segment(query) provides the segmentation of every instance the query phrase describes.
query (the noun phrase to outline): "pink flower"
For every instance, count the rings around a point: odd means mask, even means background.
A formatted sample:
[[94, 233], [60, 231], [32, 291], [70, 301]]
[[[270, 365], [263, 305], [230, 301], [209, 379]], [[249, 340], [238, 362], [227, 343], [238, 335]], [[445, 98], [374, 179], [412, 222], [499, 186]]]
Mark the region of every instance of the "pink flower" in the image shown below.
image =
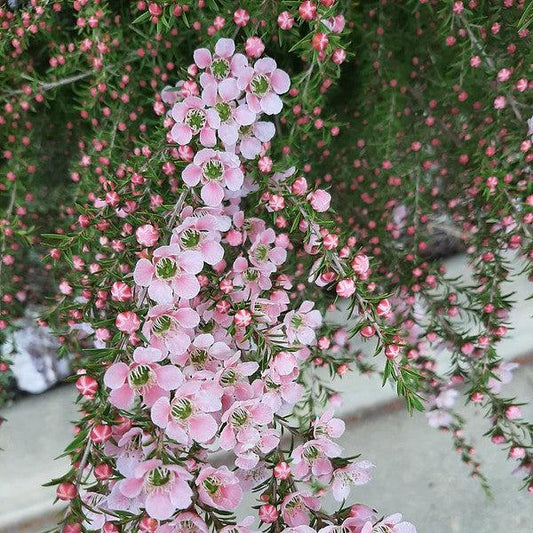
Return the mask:
[[141, 497], [148, 515], [153, 518], [160, 520], [169, 519], [177, 509], [185, 509], [190, 506], [193, 492], [188, 483], [194, 477], [184, 468], [177, 465], [165, 465], [161, 460], [153, 459], [139, 464], [135, 470], [134, 477], [127, 478], [118, 482], [116, 486], [118, 491], [124, 496], [131, 499]]
[[313, 310], [314, 303], [309, 301], [304, 301], [297, 311], [290, 311], [285, 315], [284, 322], [286, 330], [288, 343], [293, 343], [296, 341], [304, 345], [312, 345], [316, 340], [315, 329], [321, 325], [322, 321], [322, 316], [318, 310]]
[[189, 187], [193, 187], [202, 182], [201, 196], [205, 203], [211, 207], [216, 207], [220, 205], [224, 197], [224, 186], [233, 191], [237, 191], [242, 186], [244, 178], [239, 159], [235, 154], [208, 149], [202, 149], [195, 156], [193, 162], [186, 167], [182, 173], [182, 177], [184, 181]]
[[239, 87], [246, 92], [246, 101], [250, 109], [257, 114], [263, 112], [269, 115], [278, 114], [282, 108], [282, 102], [279, 95], [287, 92], [290, 87], [290, 79], [287, 73], [277, 68], [276, 62], [270, 58], [263, 58], [256, 61], [253, 67], [246, 67], [239, 73], [238, 80]]
[[194, 442], [205, 443], [211, 440], [218, 430], [218, 425], [212, 415], [206, 413], [219, 411], [222, 407], [220, 399], [222, 391], [215, 386], [197, 381], [189, 381], [177, 388], [171, 401], [166, 397], [162, 397], [152, 406], [151, 415], [152, 421], [158, 426], [164, 429], [167, 435], [172, 439], [181, 444], [189, 446]]
[[265, 46], [263, 42], [260, 38], [255, 36], [251, 36], [246, 40], [245, 44], [245, 48], [246, 54], [250, 57], [257, 58], [261, 56], [265, 49]]
[[254, 159], [261, 153], [262, 147], [262, 143], [267, 143], [275, 136], [275, 128], [274, 123], [262, 121], [255, 121], [252, 125], [240, 127], [239, 136], [240, 142], [238, 146], [241, 155], [246, 159]]
[[218, 469], [210, 466], [204, 466], [201, 470], [196, 480], [196, 484], [198, 488], [198, 493], [200, 501], [206, 505], [222, 510], [227, 511], [236, 509], [239, 505], [242, 499], [242, 490], [240, 486], [238, 478], [224, 465]]
[[414, 525], [408, 522], [402, 521], [402, 515], [398, 513], [386, 517], [375, 524], [370, 521], [366, 522], [360, 531], [360, 533], [373, 533], [385, 531], [392, 533], [416, 533], [416, 529]]
[[337, 295], [342, 298], [349, 298], [355, 293], [356, 289], [354, 281], [352, 279], [346, 278], [347, 279], [340, 280], [337, 284], [335, 288]]
[[337, 469], [333, 472], [333, 481], [331, 485], [332, 493], [336, 501], [341, 502], [347, 499], [350, 492], [350, 485], [362, 485], [368, 483], [370, 480], [370, 469], [374, 467], [375, 465], [368, 461], [359, 461], [345, 467]]
[[127, 312], [122, 312], [117, 315], [115, 322], [116, 327], [122, 332], [128, 334], [132, 334], [138, 330], [140, 326], [140, 319], [134, 312], [130, 311], [125, 311]]
[[512, 372], [519, 366], [517, 363], [509, 362], [504, 362], [494, 369], [492, 373], [496, 376], [494, 377], [490, 377], [488, 382], [488, 386], [491, 391], [496, 394], [500, 392], [503, 385], [512, 382]]
[[219, 533], [260, 533], [259, 531], [250, 529], [251, 528], [247, 527], [254, 523], [254, 516], [248, 516], [236, 525], [230, 525], [225, 527], [221, 529]]
[[293, 461], [291, 468], [296, 478], [304, 480], [310, 473], [317, 478], [328, 482], [333, 469], [330, 459], [341, 455], [342, 448], [328, 439], [321, 436], [320, 438], [307, 441], [303, 444], [296, 447], [291, 454]]
[[320, 417], [316, 419], [313, 425], [313, 435], [317, 438], [321, 436], [332, 438], [339, 438], [345, 432], [345, 424], [343, 420], [333, 417], [334, 411], [330, 408], [325, 411]]
[[320, 499], [301, 492], [295, 492], [286, 496], [283, 501], [281, 507], [281, 514], [283, 519], [286, 524], [292, 527], [295, 527], [295, 531], [302, 531], [294, 526], [307, 526], [310, 522], [310, 517], [309, 508], [316, 511], [320, 509]]
[[216, 136], [215, 131], [220, 125], [220, 119], [218, 114], [215, 109], [205, 109], [206, 105], [202, 99], [194, 96], [190, 96], [175, 104], [172, 109], [172, 116], [176, 122], [171, 131], [172, 138], [180, 145], [185, 145], [189, 143], [195, 135], [199, 135], [199, 140], [200, 144], [207, 147], [213, 147], [216, 143]]
[[146, 320], [143, 326], [142, 332], [149, 341], [152, 346], [164, 352], [170, 352], [171, 355], [181, 355], [187, 350], [192, 340], [186, 331], [196, 327], [199, 323], [199, 316], [197, 312], [188, 307], [183, 307], [176, 309], [172, 307], [164, 305], [158, 305], [153, 307], [148, 311]]
[[181, 512], [172, 521], [159, 527], [156, 531], [159, 533], [210, 533], [207, 525], [196, 513], [190, 512]]
[[231, 76], [236, 76], [240, 70], [248, 66], [248, 61], [243, 54], [235, 54], [235, 44], [232, 39], [222, 38], [217, 41], [214, 50], [214, 55], [212, 55], [209, 49], [205, 48], [196, 49], [193, 55], [195, 62], [199, 69], [207, 71], [200, 76], [200, 84], [204, 87], [215, 82], [217, 84]]
[[164, 357], [161, 351], [153, 348], [147, 348], [137, 347], [133, 353], [134, 362], [128, 365], [121, 362], [112, 364], [106, 372], [104, 378], [105, 385], [112, 389], [109, 401], [120, 409], [128, 409], [132, 407], [136, 396], [142, 396], [145, 404], [149, 406], [161, 397], [168, 396], [170, 390], [176, 389], [182, 383], [183, 379], [181, 371], [172, 365], [162, 366], [156, 363], [161, 361]]
[[367, 256], [363, 254], [359, 254], [352, 261], [351, 265], [355, 273], [364, 276], [368, 272], [369, 268], [369, 260]]
[[200, 286], [195, 275], [202, 271], [203, 263], [201, 253], [194, 251], [180, 252], [178, 245], [158, 247], [154, 252], [152, 261], [142, 258], [138, 261], [134, 271], [134, 280], [137, 285], [148, 288], [148, 295], [159, 304], [171, 304], [176, 298], [189, 299], [194, 298], [200, 290]]

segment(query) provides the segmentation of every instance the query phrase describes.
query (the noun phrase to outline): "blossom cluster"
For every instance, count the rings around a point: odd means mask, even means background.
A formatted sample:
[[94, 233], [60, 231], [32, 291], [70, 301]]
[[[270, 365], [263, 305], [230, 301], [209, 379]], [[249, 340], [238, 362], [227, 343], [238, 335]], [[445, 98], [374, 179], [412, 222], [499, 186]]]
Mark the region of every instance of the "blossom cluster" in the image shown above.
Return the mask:
[[[290, 450], [282, 442], [285, 429], [300, 433], [288, 417], [305, 392], [299, 381], [301, 366], [311, 357], [322, 315], [307, 299], [294, 306], [290, 299], [291, 278], [281, 272], [292, 244], [285, 234], [277, 234], [263, 219], [246, 215], [242, 199], [257, 188], [247, 163], [263, 156], [275, 131], [274, 123], [262, 119], [280, 112], [282, 105], [280, 96], [289, 90], [290, 80], [271, 57], [259, 58], [252, 64], [236, 51], [233, 40], [221, 38], [212, 53], [206, 49], [196, 50], [189, 79], [163, 91], [163, 99], [171, 108], [166, 119], [169, 139], [179, 145], [185, 165], [181, 174], [185, 188], [170, 217], [169, 240], [160, 246], [160, 233], [150, 226], [137, 229], [137, 238], [147, 246], [134, 267], [133, 278], [138, 303], [149, 301], [143, 319], [134, 311], [123, 311], [116, 316], [115, 325], [136, 346], [131, 354], [122, 351], [105, 372], [104, 383], [109, 392], [109, 403], [121, 412], [121, 424], [93, 426], [90, 439], [117, 468], [112, 477], [106, 468], [94, 473], [97, 479], [109, 481], [105, 494], [87, 491], [81, 496], [94, 511], [86, 515], [87, 528], [113, 528], [115, 513], [126, 511], [140, 517], [147, 531], [207, 531], [210, 514], [238, 510], [245, 493], [261, 485], [280, 484], [257, 510], [261, 523], [277, 523], [288, 531], [311, 531], [328, 492], [340, 503], [349, 497], [351, 486], [368, 483], [373, 465], [368, 461], [352, 462], [341, 457], [342, 448], [334, 441], [344, 433], [344, 423], [329, 409], [316, 418]], [[370, 509], [359, 505], [341, 525], [356, 533], [374, 531], [375, 523], [396, 533], [416, 530], [397, 515], [379, 521]], [[308, 200], [317, 211], [327, 210], [330, 195], [317, 189]], [[252, 516], [237, 525], [226, 525], [218, 530], [251, 532]], [[70, 499], [71, 484], [65, 482], [58, 487], [59, 498]], [[226, 466], [214, 466], [213, 455], [226, 451]], [[112, 284], [117, 298], [129, 289], [123, 281]], [[317, 529], [324, 533], [336, 530], [338, 520], [331, 516], [331, 524]], [[293, 173], [293, 169], [273, 176], [272, 180], [282, 180]]]

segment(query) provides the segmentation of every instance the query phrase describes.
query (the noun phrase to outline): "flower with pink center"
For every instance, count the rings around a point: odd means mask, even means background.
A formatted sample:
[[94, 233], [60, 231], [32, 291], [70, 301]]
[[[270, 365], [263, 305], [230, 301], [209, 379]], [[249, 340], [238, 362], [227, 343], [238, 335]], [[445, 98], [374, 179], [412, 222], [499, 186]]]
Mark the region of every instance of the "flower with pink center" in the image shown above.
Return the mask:
[[310, 522], [310, 509], [316, 511], [320, 510], [320, 499], [305, 493], [299, 492], [295, 492], [287, 495], [284, 499], [281, 506], [281, 514], [284, 521], [288, 526], [296, 528], [299, 526], [308, 526]]
[[328, 439], [321, 436], [321, 438], [310, 440], [296, 447], [291, 454], [293, 460], [291, 467], [295, 477], [302, 480], [306, 478], [311, 474], [321, 480], [329, 481], [333, 468], [330, 459], [341, 455], [342, 448]]
[[207, 524], [195, 513], [189, 511], [180, 513], [170, 522], [159, 527], [156, 531], [156, 533], [210, 533]]
[[196, 484], [198, 488], [198, 495], [201, 502], [206, 505], [220, 510], [229, 511], [236, 509], [239, 505], [242, 499], [242, 491], [239, 480], [236, 475], [225, 466], [219, 468], [215, 468], [210, 466], [204, 466], [201, 470], [196, 480]]
[[286, 261], [287, 253], [284, 248], [275, 245], [276, 239], [276, 235], [273, 229], [269, 228], [257, 235], [249, 251], [249, 255], [250, 263], [259, 268], [265, 269], [269, 272], [273, 272]]
[[226, 424], [220, 435], [220, 444], [222, 449], [227, 450], [233, 449], [238, 443], [245, 444], [250, 448], [256, 446], [259, 442], [261, 435], [258, 427], [267, 425], [272, 422], [274, 413], [270, 407], [257, 399], [243, 401], [237, 401], [223, 413], [221, 421]]
[[286, 93], [290, 87], [290, 79], [286, 72], [277, 68], [276, 62], [271, 58], [261, 58], [256, 61], [253, 67], [246, 67], [241, 70], [238, 76], [238, 82], [239, 88], [246, 91], [246, 101], [251, 110], [258, 114], [263, 112], [269, 115], [278, 114], [282, 108], [282, 102], [279, 95]]
[[220, 119], [216, 110], [212, 108], [206, 109], [206, 103], [201, 99], [194, 96], [190, 96], [175, 104], [172, 109], [172, 116], [176, 122], [172, 128], [171, 135], [175, 142], [181, 145], [187, 145], [195, 136], [199, 136], [199, 141], [202, 146], [211, 147], [216, 145], [216, 131], [220, 125]]
[[193, 162], [186, 167], [182, 173], [182, 177], [184, 181], [190, 188], [202, 183], [201, 196], [206, 205], [212, 207], [216, 207], [220, 205], [224, 197], [224, 187], [236, 192], [242, 186], [244, 178], [239, 159], [235, 154], [209, 149], [201, 149], [195, 156]]
[[222, 38], [217, 41], [214, 50], [214, 56], [208, 48], [202, 48], [196, 49], [193, 55], [194, 61], [198, 68], [205, 71], [200, 77], [200, 84], [205, 87], [213, 83], [218, 84], [232, 76], [237, 76], [242, 69], [248, 67], [248, 61], [245, 55], [239, 53], [235, 54], [235, 44], [233, 39]]
[[159, 247], [154, 252], [152, 261], [142, 258], [137, 262], [134, 272], [134, 280], [137, 285], [148, 288], [148, 295], [159, 304], [171, 304], [176, 298], [187, 299], [192, 299], [199, 293], [200, 286], [196, 276], [203, 268], [203, 262], [201, 254], [196, 251], [189, 251], [181, 252], [177, 245]]
[[297, 311], [290, 311], [285, 315], [284, 322], [286, 330], [288, 343], [298, 342], [304, 345], [310, 345], [314, 344], [316, 340], [315, 329], [319, 327], [322, 323], [322, 317], [320, 311], [313, 309], [314, 303], [310, 301], [304, 301], [300, 306]]
[[152, 406], [151, 415], [152, 421], [158, 426], [164, 429], [168, 436], [180, 444], [190, 446], [192, 442], [205, 443], [211, 440], [216, 434], [218, 427], [216, 420], [209, 413], [216, 412], [223, 408], [220, 399], [222, 390], [215, 385], [198, 381], [189, 381], [177, 388], [171, 401], [167, 397], [161, 398]]
[[332, 494], [336, 501], [341, 502], [347, 499], [350, 492], [350, 485], [362, 485], [368, 483], [370, 480], [370, 469], [374, 467], [375, 465], [368, 461], [359, 461], [345, 467], [336, 469], [333, 473], [333, 480], [331, 486]]
[[158, 520], [165, 520], [171, 517], [176, 510], [185, 509], [191, 505], [192, 490], [188, 483], [193, 477], [184, 467], [176, 465], [167, 465], [157, 459], [152, 459], [138, 465], [133, 476], [120, 481], [116, 485], [118, 491], [127, 498], [133, 499], [140, 497], [144, 504], [146, 511], [149, 516]]
[[142, 330], [143, 334], [149, 341], [152, 346], [164, 352], [169, 352], [171, 356], [180, 355], [186, 352], [190, 345], [192, 340], [187, 332], [199, 325], [199, 317], [198, 313], [189, 307], [181, 307], [176, 309], [173, 307], [165, 305], [156, 305], [149, 310], [144, 324]]
[[183, 381], [183, 376], [180, 370], [172, 365], [161, 366], [157, 363], [165, 357], [159, 349], [138, 347], [133, 352], [133, 362], [128, 365], [121, 362], [115, 363], [109, 367], [104, 376], [104, 382], [106, 386], [112, 389], [109, 399], [110, 403], [120, 409], [128, 409], [132, 407], [136, 396], [142, 396], [145, 405], [152, 406], [160, 397], [168, 397], [170, 391], [180, 386]]

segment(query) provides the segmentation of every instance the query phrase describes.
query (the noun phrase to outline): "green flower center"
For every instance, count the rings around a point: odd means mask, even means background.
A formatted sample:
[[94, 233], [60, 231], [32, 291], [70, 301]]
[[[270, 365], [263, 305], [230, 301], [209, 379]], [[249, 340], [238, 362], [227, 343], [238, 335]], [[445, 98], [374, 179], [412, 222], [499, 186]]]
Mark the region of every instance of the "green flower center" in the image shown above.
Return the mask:
[[239, 127], [239, 134], [241, 138], [242, 138], [246, 137], [250, 135], [252, 130], [252, 126], [250, 125], [244, 125]]
[[158, 487], [162, 487], [168, 484], [172, 481], [173, 477], [173, 473], [166, 468], [161, 466], [150, 471], [148, 475], [148, 485], [154, 488]]
[[151, 368], [147, 365], [141, 364], [129, 371], [128, 378], [128, 382], [131, 388], [141, 388], [146, 385], [154, 381], [155, 375]]
[[259, 273], [256, 269], [250, 268], [248, 268], [244, 273], [244, 277], [246, 281], [250, 282], [254, 282], [258, 280], [259, 278]]
[[158, 262], [155, 269], [158, 277], [163, 280], [167, 280], [172, 278], [177, 274], [178, 268], [176, 261], [174, 259], [166, 257], [162, 257]]
[[228, 60], [224, 58], [218, 58], [214, 59], [211, 65], [211, 71], [213, 75], [216, 79], [221, 79], [226, 78], [230, 71], [230, 65]]
[[226, 369], [223, 373], [220, 379], [221, 384], [224, 386], [228, 386], [234, 384], [237, 380], [237, 373], [232, 369]]
[[217, 181], [221, 179], [224, 173], [224, 167], [222, 162], [218, 160], [214, 159], [203, 164], [202, 169], [202, 173], [205, 179], [212, 181]]
[[318, 458], [320, 454], [319, 450], [314, 446], [310, 446], [306, 448], [305, 447], [303, 454], [306, 459], [310, 461]]
[[183, 232], [180, 237], [180, 242], [184, 248], [192, 249], [197, 247], [200, 242], [201, 234], [195, 230], [189, 229]]
[[192, 352], [189, 359], [192, 365], [197, 369], [203, 368], [204, 365], [208, 362], [210, 358], [209, 354], [206, 350], [198, 349]]
[[169, 332], [169, 331], [175, 324], [174, 318], [168, 315], [160, 315], [154, 322], [152, 326], [152, 332], [157, 335], [161, 336]]
[[207, 478], [202, 483], [205, 489], [212, 495], [216, 494], [218, 491], [221, 484], [220, 480], [215, 476], [211, 476]]
[[379, 524], [375, 526], [374, 526], [372, 530], [372, 533], [393, 533], [393, 530], [388, 526], [384, 524]]
[[265, 75], [261, 74], [255, 74], [252, 79], [250, 83], [251, 90], [254, 95], [259, 96], [263, 96], [267, 93], [270, 88], [270, 84], [269, 80]]
[[221, 103], [217, 103], [215, 107], [217, 111], [220, 118], [221, 122], [225, 122], [230, 119], [232, 114], [231, 111], [231, 107], [230, 105], [226, 103], [220, 102]]
[[191, 401], [187, 398], [178, 398], [173, 400], [171, 408], [171, 415], [174, 419], [183, 421], [192, 415], [193, 411], [193, 406]]
[[268, 258], [269, 248], [265, 245], [258, 245], [254, 252], [254, 256], [258, 261], [263, 262], [267, 260]]
[[248, 420], [249, 416], [249, 413], [244, 409], [242, 408], [238, 408], [232, 413], [231, 418], [231, 423], [233, 426], [240, 427], [244, 426]]
[[193, 108], [188, 111], [185, 118], [185, 123], [190, 127], [194, 134], [197, 134], [205, 125], [207, 121], [205, 111], [199, 109]]

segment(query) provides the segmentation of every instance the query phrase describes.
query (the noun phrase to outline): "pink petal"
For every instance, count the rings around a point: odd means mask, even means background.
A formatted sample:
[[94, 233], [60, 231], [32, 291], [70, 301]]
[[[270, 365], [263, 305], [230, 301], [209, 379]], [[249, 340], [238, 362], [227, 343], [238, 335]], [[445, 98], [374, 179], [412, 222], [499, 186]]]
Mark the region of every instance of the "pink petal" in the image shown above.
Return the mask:
[[200, 289], [200, 285], [196, 277], [192, 275], [183, 275], [174, 280], [173, 286], [177, 296], [183, 299], [191, 299], [198, 295]]
[[231, 123], [227, 124], [222, 124], [218, 130], [218, 135], [222, 142], [227, 145], [232, 145], [236, 144], [239, 135], [239, 131], [238, 127], [236, 123]]
[[166, 429], [166, 434], [172, 439], [181, 444], [187, 445], [190, 444], [190, 438], [188, 434], [183, 427], [178, 424], [173, 420], [170, 420]]
[[215, 132], [212, 128], [204, 127], [200, 132], [200, 142], [202, 145], [207, 147], [211, 147], [216, 145], [216, 137]]
[[140, 493], [142, 489], [143, 485], [143, 478], [131, 478], [127, 479], [121, 480], [119, 489], [121, 493], [125, 496], [129, 498], [133, 498], [137, 497]]
[[261, 100], [260, 104], [261, 110], [265, 112], [266, 114], [271, 115], [277, 114], [281, 111], [283, 106], [280, 98], [277, 94], [273, 93], [269, 93], [264, 96]]
[[234, 117], [236, 121], [239, 125], [250, 125], [254, 123], [256, 119], [256, 115], [248, 106], [243, 104], [237, 107], [234, 112]]
[[205, 414], [200, 414], [193, 417], [189, 420], [189, 429], [191, 437], [197, 442], [204, 443], [212, 439], [217, 432], [218, 426], [216, 422], [212, 416]]
[[179, 265], [185, 271], [190, 274], [197, 274], [202, 270], [203, 266], [203, 261], [202, 256], [199, 252], [195, 251], [186, 251], [181, 253], [178, 259]]
[[262, 142], [267, 142], [271, 140], [275, 134], [275, 128], [274, 123], [262, 121], [258, 121], [253, 127], [253, 132], [256, 137]]
[[225, 171], [224, 176], [225, 183], [228, 189], [233, 191], [237, 191], [242, 187], [244, 176], [240, 168], [230, 168]]
[[160, 520], [165, 520], [171, 517], [175, 510], [174, 506], [171, 501], [169, 496], [167, 493], [153, 492], [146, 496], [145, 506], [147, 514], [151, 517]]
[[174, 300], [171, 288], [169, 284], [163, 281], [158, 280], [154, 280], [149, 286], [148, 291], [148, 295], [155, 301], [159, 304], [171, 304]]
[[222, 430], [219, 441], [221, 448], [225, 450], [231, 450], [235, 446], [236, 442], [235, 436], [232, 430], [228, 425]]
[[159, 427], [164, 429], [167, 425], [169, 420], [170, 410], [170, 404], [168, 398], [163, 397], [155, 402], [151, 409], [151, 420]]
[[174, 355], [181, 355], [186, 352], [186, 351], [190, 345], [190, 339], [188, 335], [184, 333], [180, 332], [175, 332], [172, 337], [166, 340], [165, 344], [170, 353]]
[[217, 183], [213, 182], [209, 182], [202, 187], [201, 191], [201, 195], [202, 199], [208, 206], [213, 207], [218, 207], [221, 203], [224, 197], [224, 192], [221, 186]]
[[224, 102], [228, 102], [232, 100], [236, 100], [239, 96], [240, 92], [237, 82], [234, 78], [229, 78], [222, 81], [218, 86], [218, 91], [221, 97]]
[[171, 136], [174, 141], [181, 145], [186, 145], [191, 141], [192, 137], [192, 131], [190, 127], [184, 124], [176, 123], [171, 130]]
[[180, 509], [185, 509], [191, 505], [192, 497], [193, 493], [191, 488], [184, 480], [180, 479], [175, 484], [170, 491], [170, 497], [173, 504], [175, 508]]
[[177, 310], [175, 314], [176, 319], [180, 325], [186, 328], [193, 328], [199, 325], [199, 316], [197, 312], [190, 308], [185, 307]]
[[170, 365], [163, 366], [159, 366], [155, 370], [157, 377], [157, 385], [166, 390], [173, 390], [179, 387], [183, 382], [183, 376], [181, 372], [177, 367]]
[[154, 405], [156, 401], [163, 397], [168, 397], [168, 392], [158, 385], [154, 385], [147, 389], [143, 391], [143, 401], [146, 406], [150, 407]]
[[224, 255], [224, 250], [222, 246], [217, 242], [213, 240], [204, 241], [201, 245], [201, 250], [203, 254], [205, 262], [211, 265], [216, 264], [221, 261]]
[[255, 159], [259, 154], [261, 150], [261, 142], [254, 137], [247, 137], [242, 140], [240, 144], [240, 151], [242, 156], [247, 159]]
[[129, 409], [133, 404], [134, 399], [135, 395], [133, 391], [127, 383], [121, 387], [117, 389], [112, 390], [109, 397], [109, 400], [111, 404], [120, 409]]
[[211, 52], [206, 48], [200, 48], [195, 50], [193, 55], [194, 61], [199, 68], [204, 69], [211, 65], [212, 59]]
[[277, 65], [274, 59], [267, 57], [256, 60], [254, 66], [254, 70], [258, 73], [264, 74], [268, 74], [272, 72], [276, 69]]
[[284, 94], [289, 90], [290, 86], [290, 78], [287, 73], [280, 69], [276, 69], [272, 74], [270, 80], [273, 88], [277, 94]]
[[137, 263], [133, 274], [134, 280], [137, 285], [144, 286], [148, 286], [153, 277], [154, 271], [154, 267], [151, 261], [141, 257]]
[[182, 171], [182, 179], [187, 185], [191, 187], [195, 186], [199, 183], [202, 173], [202, 171], [200, 167], [194, 164], [190, 164]]
[[129, 370], [129, 366], [124, 363], [115, 363], [108, 368], [104, 376], [104, 383], [108, 388], [116, 389], [120, 387], [125, 383]]
[[215, 46], [215, 54], [220, 57], [227, 58], [231, 57], [234, 53], [235, 49], [235, 44], [233, 39], [225, 38], [220, 38], [217, 42]]

